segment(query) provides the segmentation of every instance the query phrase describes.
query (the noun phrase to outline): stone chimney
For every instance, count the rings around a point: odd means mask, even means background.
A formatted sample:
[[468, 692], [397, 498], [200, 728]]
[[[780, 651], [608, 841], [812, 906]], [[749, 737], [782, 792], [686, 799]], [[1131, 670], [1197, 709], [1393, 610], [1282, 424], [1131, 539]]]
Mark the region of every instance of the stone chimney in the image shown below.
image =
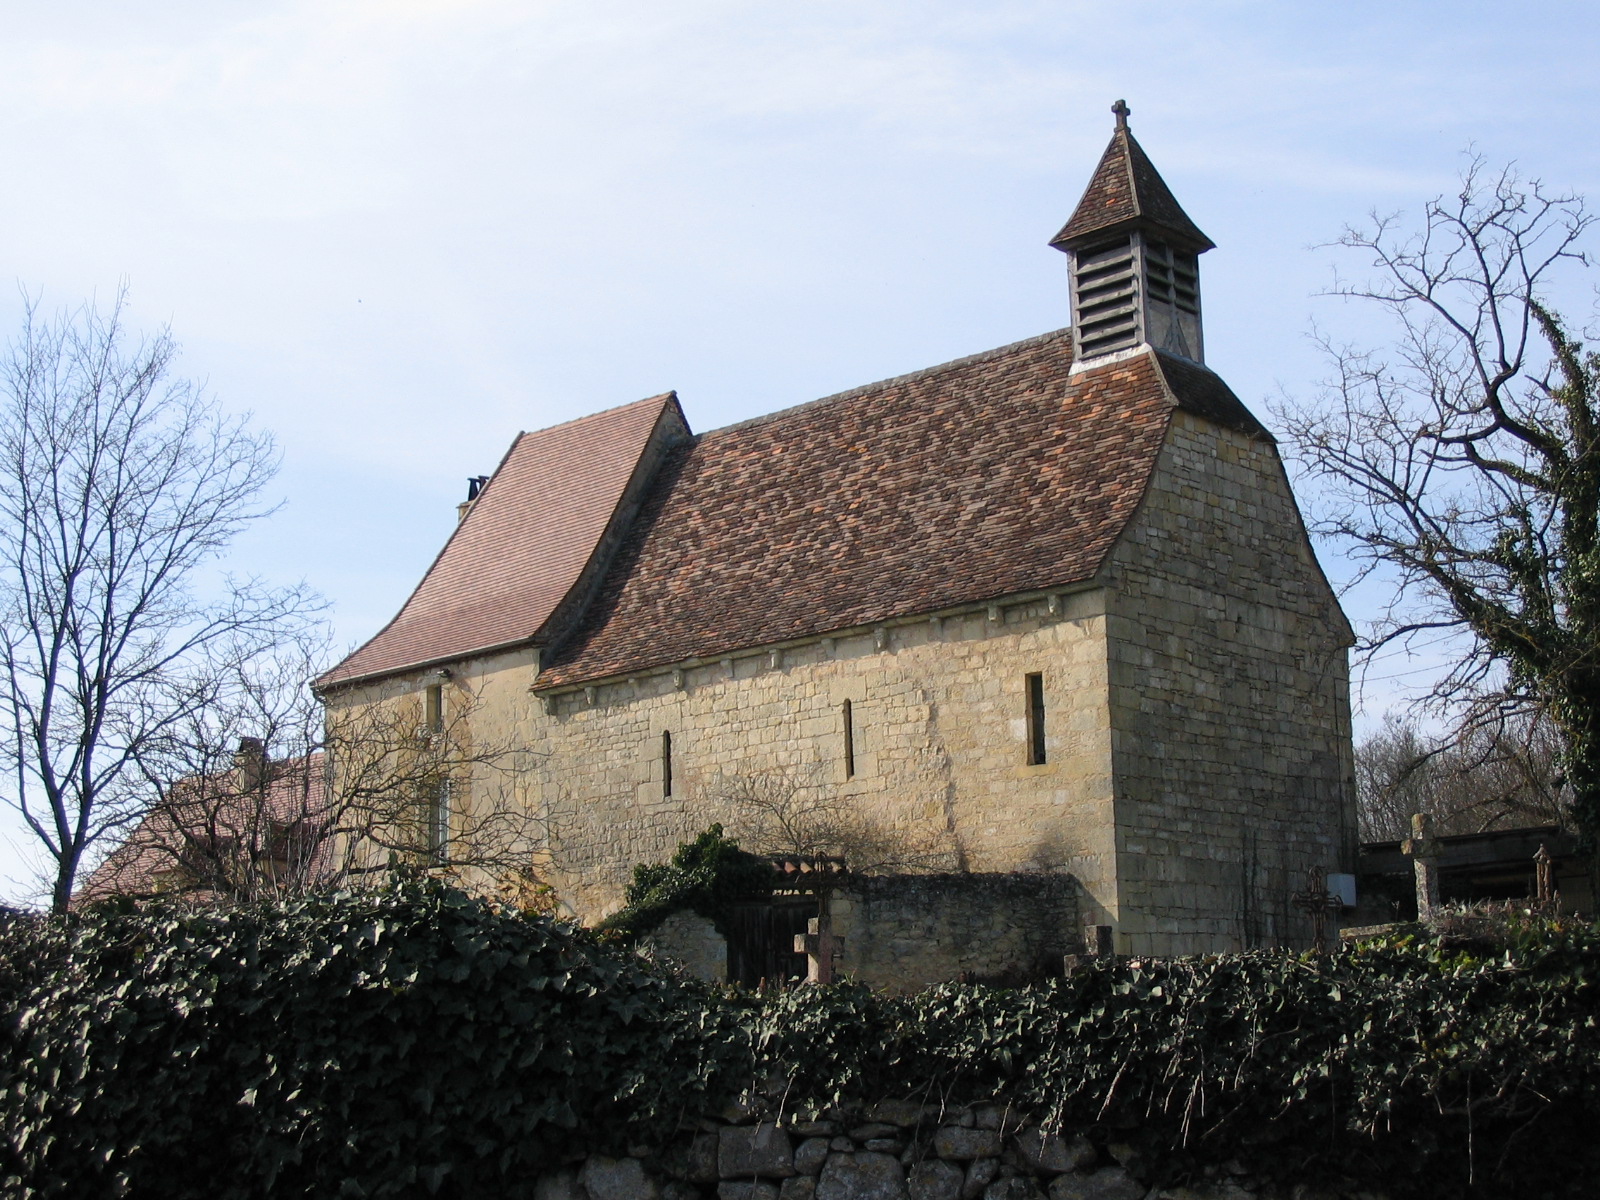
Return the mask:
[[251, 792], [261, 787], [265, 779], [266, 759], [265, 745], [262, 739], [253, 737], [241, 737], [233, 761], [236, 787], [242, 793]]

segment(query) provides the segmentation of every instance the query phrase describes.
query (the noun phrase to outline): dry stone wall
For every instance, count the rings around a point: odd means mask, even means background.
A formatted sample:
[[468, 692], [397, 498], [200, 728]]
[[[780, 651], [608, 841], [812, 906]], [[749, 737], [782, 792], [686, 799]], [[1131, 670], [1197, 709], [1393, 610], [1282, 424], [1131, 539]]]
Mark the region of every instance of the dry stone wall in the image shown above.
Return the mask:
[[1312, 869], [1354, 870], [1354, 795], [1347, 676], [1348, 628], [1311, 552], [1274, 446], [1178, 412], [1136, 520], [1114, 554], [1109, 620], [1120, 920], [1119, 951], [1166, 954], [1310, 942], [1309, 922], [1290, 903]]
[[781, 1114], [778, 1103], [759, 1102], [735, 1105], [717, 1118], [686, 1121], [670, 1145], [634, 1147], [626, 1157], [593, 1156], [548, 1172], [537, 1182], [536, 1200], [1383, 1200], [1334, 1179], [1307, 1180], [1287, 1186], [1258, 1178], [1242, 1161], [1209, 1170], [1199, 1182], [1181, 1186], [1160, 1186], [1161, 1166], [1138, 1149], [1137, 1130], [1046, 1130], [995, 1104], [956, 1109], [904, 1100], [888, 1100], [860, 1109], [827, 1111], [820, 1120]]
[[640, 943], [640, 948], [653, 957], [670, 959], [681, 969], [693, 977], [718, 983], [727, 979], [728, 959], [727, 941], [710, 919], [690, 911], [680, 911], [671, 914]]

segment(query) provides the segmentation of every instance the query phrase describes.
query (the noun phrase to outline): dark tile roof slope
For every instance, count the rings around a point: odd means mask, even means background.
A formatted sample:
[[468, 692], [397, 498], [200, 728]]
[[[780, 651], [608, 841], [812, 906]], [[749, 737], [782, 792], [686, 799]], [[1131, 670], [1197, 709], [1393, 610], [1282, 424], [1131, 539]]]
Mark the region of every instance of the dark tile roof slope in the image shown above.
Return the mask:
[[1163, 354], [1159, 356], [1161, 368], [1171, 390], [1184, 410], [1224, 426], [1270, 442], [1276, 442], [1272, 436], [1220, 377], [1205, 367], [1187, 360]]
[[1159, 226], [1196, 253], [1215, 246], [1185, 213], [1137, 141], [1124, 127], [1115, 132], [1074, 214], [1049, 244], [1060, 247], [1090, 234], [1111, 231], [1142, 219]]
[[533, 639], [577, 583], [617, 509], [659, 421], [681, 416], [675, 396], [669, 393], [531, 433], [520, 434], [399, 614], [380, 632], [318, 681], [322, 687]]
[[702, 435], [669, 458], [598, 594], [570, 639], [551, 653], [536, 686], [570, 684], [1091, 578], [1134, 512], [1162, 442], [1173, 401], [1254, 433], [1261, 426], [1209, 371], [1148, 353], [1073, 376], [1071, 330], [1063, 331]]

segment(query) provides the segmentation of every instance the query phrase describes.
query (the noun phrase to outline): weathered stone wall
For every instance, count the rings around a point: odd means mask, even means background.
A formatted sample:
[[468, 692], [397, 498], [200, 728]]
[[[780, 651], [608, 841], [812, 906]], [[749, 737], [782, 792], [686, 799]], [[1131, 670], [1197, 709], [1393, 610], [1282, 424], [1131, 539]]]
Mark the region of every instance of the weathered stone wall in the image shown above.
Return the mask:
[[[1079, 890], [1076, 880], [1064, 874], [984, 874], [978, 873], [856, 877], [828, 888], [821, 900], [831, 939], [834, 976], [893, 991], [914, 990], [965, 974], [972, 981], [1018, 982], [1061, 975], [1063, 955], [1079, 950]], [[688, 911], [673, 913], [641, 943], [646, 953], [674, 960], [681, 969], [698, 978], [719, 982], [727, 978], [728, 943], [711, 920]]]
[[[451, 746], [443, 755], [459, 764], [465, 776], [451, 794], [457, 830], [495, 821], [495, 812], [528, 814], [533, 818], [525, 823], [527, 858], [536, 868], [544, 855], [545, 827], [538, 814], [538, 794], [529, 786], [536, 772], [527, 737], [529, 710], [535, 706], [527, 688], [537, 670], [537, 653], [531, 647], [449, 663], [449, 676], [441, 685], [444, 723]], [[334, 739], [344, 758], [368, 758], [376, 752], [406, 754], [404, 743], [422, 728], [424, 689], [438, 679], [430, 667], [330, 691], [325, 697], [329, 730], [354, 730], [350, 737]], [[463, 883], [490, 891], [501, 881], [491, 873], [469, 869], [460, 873]], [[334, 762], [335, 788], [346, 787], [355, 763]], [[383, 772], [376, 772], [369, 782], [383, 782]], [[379, 865], [388, 852], [376, 849]], [[403, 768], [394, 778], [406, 778]], [[423, 797], [417, 796], [420, 815]]]
[[727, 979], [728, 957], [727, 941], [710, 919], [689, 911], [679, 911], [671, 914], [641, 942], [641, 949], [653, 956], [670, 959], [690, 975], [707, 981], [720, 982]]
[[1289, 900], [1307, 886], [1309, 869], [1354, 870], [1355, 836], [1347, 670], [1348, 628], [1311, 552], [1274, 446], [1178, 412], [1139, 514], [1114, 553], [1108, 618], [1118, 854], [1119, 951], [1164, 954], [1310, 942], [1310, 924]]
[[594, 1156], [553, 1169], [538, 1179], [536, 1200], [831, 1200], [1255, 1200], [1383, 1200], [1338, 1179], [1318, 1178], [1285, 1186], [1257, 1179], [1247, 1162], [1232, 1162], [1189, 1186], [1154, 1186], [1161, 1166], [1136, 1149], [1138, 1130], [1047, 1132], [1005, 1107], [993, 1105], [954, 1109], [902, 1100], [887, 1100], [860, 1110], [831, 1110], [820, 1120], [800, 1120], [758, 1100], [710, 1119], [686, 1122], [679, 1137], [665, 1147], [639, 1146], [625, 1158]]
[[[558, 889], [587, 920], [616, 908], [634, 863], [666, 860], [677, 844], [717, 819], [736, 827], [740, 811], [727, 797], [741, 778], [780, 779], [813, 796], [843, 799], [918, 866], [960, 871], [1067, 872], [1082, 880], [1091, 905], [1108, 905], [1114, 888], [1103, 598], [1097, 590], [1053, 598], [1043, 596], [704, 664], [559, 694], [529, 719], [541, 800], [551, 828], [550, 858]], [[1047, 723], [1048, 764], [1027, 765], [1025, 675], [1042, 671], [1050, 700]], [[856, 772], [845, 776], [843, 701], [851, 701]], [[672, 792], [666, 795], [661, 734], [672, 735]]]
[[1053, 874], [990, 874], [862, 877], [834, 890], [827, 898], [833, 935], [843, 942], [835, 963], [837, 972], [875, 987], [911, 990], [949, 979], [961, 973], [978, 980], [1014, 980], [1041, 975], [1059, 976], [1063, 955], [1076, 950], [1080, 932], [1077, 883], [1070, 875]]

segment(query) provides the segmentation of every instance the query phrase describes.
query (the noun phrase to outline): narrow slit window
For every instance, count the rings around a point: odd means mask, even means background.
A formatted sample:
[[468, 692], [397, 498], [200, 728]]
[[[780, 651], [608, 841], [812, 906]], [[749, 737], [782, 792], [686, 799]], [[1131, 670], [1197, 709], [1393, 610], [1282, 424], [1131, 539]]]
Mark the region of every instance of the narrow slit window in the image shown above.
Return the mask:
[[845, 699], [842, 704], [843, 745], [845, 777], [849, 779], [854, 777], [856, 771], [855, 754], [855, 736], [852, 701]]
[[672, 740], [670, 732], [663, 731], [661, 742], [662, 789], [663, 797], [671, 797], [673, 793], [673, 771]]
[[436, 781], [432, 786], [428, 814], [428, 847], [433, 860], [441, 865], [450, 862], [452, 802], [452, 787], [450, 778], [443, 778]]
[[441, 685], [434, 684], [426, 687], [424, 693], [424, 731], [430, 735], [437, 735], [443, 731], [443, 693]]
[[1026, 694], [1028, 753], [1027, 761], [1031, 765], [1040, 765], [1047, 762], [1045, 735], [1045, 700], [1042, 673], [1028, 673], [1026, 677]]

